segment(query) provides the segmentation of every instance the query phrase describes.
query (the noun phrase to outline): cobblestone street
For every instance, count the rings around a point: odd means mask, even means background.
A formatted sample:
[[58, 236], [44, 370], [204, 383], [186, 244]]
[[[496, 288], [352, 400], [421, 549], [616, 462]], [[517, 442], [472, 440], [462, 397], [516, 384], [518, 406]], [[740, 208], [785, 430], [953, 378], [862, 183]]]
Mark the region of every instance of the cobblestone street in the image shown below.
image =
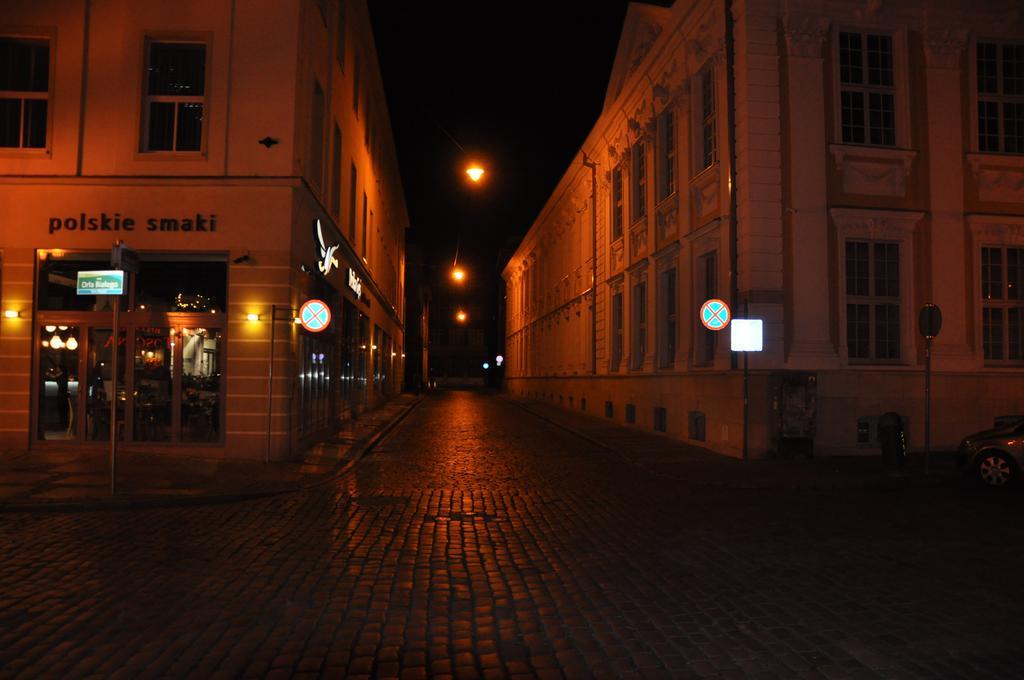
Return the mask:
[[1021, 493], [993, 494], [951, 483], [884, 491], [863, 489], [819, 491], [687, 483], [683, 465], [670, 478], [631, 463], [530, 414], [501, 396], [452, 391], [428, 397], [366, 458], [340, 479], [294, 495], [204, 507], [70, 513], [0, 513], [0, 678], [12, 677], [542, 677], [1019, 677], [1024, 670], [1024, 500]]

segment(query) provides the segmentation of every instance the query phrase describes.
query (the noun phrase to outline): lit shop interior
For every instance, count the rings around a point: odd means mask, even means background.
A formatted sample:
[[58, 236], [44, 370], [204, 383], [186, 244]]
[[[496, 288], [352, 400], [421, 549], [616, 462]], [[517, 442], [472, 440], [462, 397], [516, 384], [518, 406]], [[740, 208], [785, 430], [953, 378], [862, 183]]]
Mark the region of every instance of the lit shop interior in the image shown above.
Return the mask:
[[[223, 409], [225, 385], [222, 354], [226, 333], [227, 262], [224, 256], [146, 253], [142, 258], [139, 274], [126, 277], [126, 293], [120, 297], [76, 295], [77, 272], [108, 269], [110, 252], [38, 251], [36, 283], [36, 337], [34, 363], [37, 402], [32, 414], [35, 439], [42, 441], [110, 441], [110, 399], [117, 394], [117, 430], [122, 441], [215, 444], [223, 443]], [[111, 373], [113, 303], [121, 304], [117, 385]]]

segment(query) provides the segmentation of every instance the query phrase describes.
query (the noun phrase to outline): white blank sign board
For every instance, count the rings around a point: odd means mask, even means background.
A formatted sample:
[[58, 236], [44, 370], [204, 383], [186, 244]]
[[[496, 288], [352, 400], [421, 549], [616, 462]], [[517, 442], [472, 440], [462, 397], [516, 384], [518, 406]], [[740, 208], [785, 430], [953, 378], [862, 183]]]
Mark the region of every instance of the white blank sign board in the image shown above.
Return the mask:
[[738, 352], [759, 352], [763, 350], [763, 319], [738, 319], [734, 318], [730, 323], [731, 335], [731, 350]]

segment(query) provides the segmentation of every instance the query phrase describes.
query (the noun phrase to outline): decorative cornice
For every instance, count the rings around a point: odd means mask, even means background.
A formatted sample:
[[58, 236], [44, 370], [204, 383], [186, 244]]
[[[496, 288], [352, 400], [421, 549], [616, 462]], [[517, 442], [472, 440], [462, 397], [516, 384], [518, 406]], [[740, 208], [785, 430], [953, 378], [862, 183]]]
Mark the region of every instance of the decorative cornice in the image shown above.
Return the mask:
[[968, 39], [968, 32], [964, 29], [946, 27], [938, 29], [929, 29], [924, 32], [923, 43], [926, 64], [928, 68], [943, 69], [959, 69], [962, 55]]
[[830, 20], [826, 17], [807, 15], [796, 16], [788, 15], [783, 19], [785, 37], [788, 55], [792, 57], [809, 58], [822, 58], [822, 46], [830, 25]]

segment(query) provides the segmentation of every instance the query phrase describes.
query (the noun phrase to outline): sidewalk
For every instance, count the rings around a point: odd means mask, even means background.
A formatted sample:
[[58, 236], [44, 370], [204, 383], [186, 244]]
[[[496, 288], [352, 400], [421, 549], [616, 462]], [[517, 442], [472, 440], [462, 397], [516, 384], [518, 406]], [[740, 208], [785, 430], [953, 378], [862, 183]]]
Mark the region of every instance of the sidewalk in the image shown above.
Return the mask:
[[884, 467], [880, 452], [866, 453], [862, 456], [831, 456], [806, 459], [767, 459], [744, 461], [724, 456], [698, 446], [663, 435], [534, 400], [504, 395], [511, 402], [542, 419], [571, 432], [592, 444], [615, 453], [653, 474], [698, 486], [720, 486], [744, 489], [893, 489], [911, 486], [932, 486], [953, 484], [960, 479], [953, 452], [932, 452], [929, 463], [929, 476], [924, 476], [924, 454], [911, 453], [901, 474]]
[[308, 450], [300, 460], [266, 463], [258, 461], [215, 460], [129, 452], [119, 454], [117, 462], [117, 496], [111, 497], [110, 490], [109, 452], [64, 450], [6, 452], [0, 455], [0, 511], [37, 510], [68, 510], [179, 505], [224, 502], [280, 494], [321, 483], [352, 465], [417, 404], [422, 398], [404, 393], [375, 410], [347, 423], [335, 437]]

